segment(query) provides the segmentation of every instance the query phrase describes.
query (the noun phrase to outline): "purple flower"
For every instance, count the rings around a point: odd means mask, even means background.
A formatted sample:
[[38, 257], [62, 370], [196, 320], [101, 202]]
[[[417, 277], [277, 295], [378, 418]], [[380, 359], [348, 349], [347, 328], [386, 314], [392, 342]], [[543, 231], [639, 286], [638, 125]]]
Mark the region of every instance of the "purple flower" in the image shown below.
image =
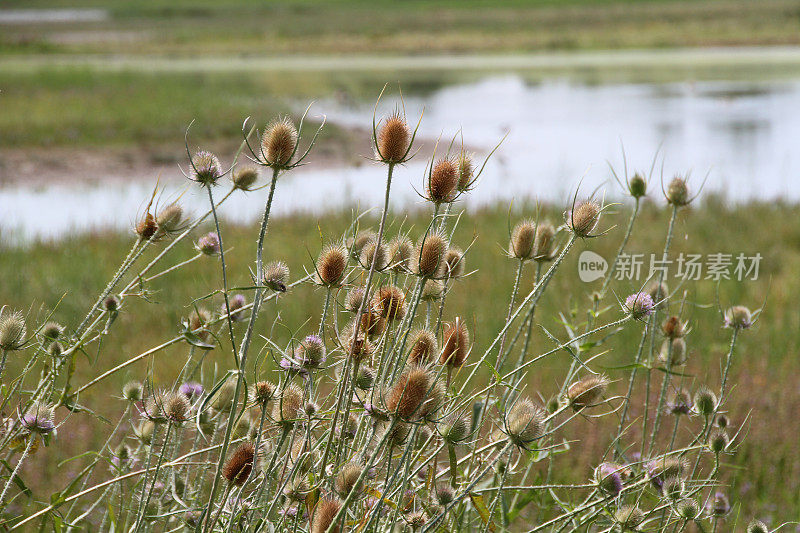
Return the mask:
[[53, 408], [34, 403], [20, 418], [20, 422], [26, 429], [32, 433], [48, 434], [55, 429]]
[[723, 516], [727, 514], [730, 510], [730, 505], [729, 501], [727, 497], [724, 493], [720, 492], [716, 492], [714, 496], [712, 501], [707, 504], [707, 508], [710, 513], [716, 516]]
[[307, 370], [294, 361], [286, 357], [283, 357], [278, 364], [281, 369], [291, 373], [296, 373], [304, 377], [307, 376], [308, 372]]
[[629, 313], [633, 318], [639, 320], [647, 317], [651, 315], [655, 308], [655, 303], [650, 294], [642, 292], [637, 292], [627, 297], [625, 303], [625, 311]]
[[208, 255], [216, 255], [220, 253], [220, 243], [219, 236], [214, 232], [210, 232], [198, 239], [196, 247], [201, 253]]
[[[244, 295], [240, 294], [235, 294], [230, 298], [228, 303], [230, 311], [230, 319], [233, 321], [241, 321], [244, 317], [243, 312], [240, 310], [246, 305], [246, 299]], [[224, 303], [221, 311], [223, 315], [227, 312]]]
[[620, 493], [623, 487], [622, 477], [621, 475], [622, 467], [612, 463], [602, 463], [595, 469], [595, 479], [600, 489], [609, 494], [616, 495]]
[[317, 368], [326, 362], [326, 351], [324, 343], [320, 337], [312, 334], [307, 336], [300, 345], [296, 348], [296, 358], [304, 368]]
[[200, 383], [194, 382], [186, 382], [181, 385], [179, 389], [181, 393], [185, 395], [188, 399], [192, 399], [194, 397], [198, 397], [202, 395], [204, 391], [203, 387]]

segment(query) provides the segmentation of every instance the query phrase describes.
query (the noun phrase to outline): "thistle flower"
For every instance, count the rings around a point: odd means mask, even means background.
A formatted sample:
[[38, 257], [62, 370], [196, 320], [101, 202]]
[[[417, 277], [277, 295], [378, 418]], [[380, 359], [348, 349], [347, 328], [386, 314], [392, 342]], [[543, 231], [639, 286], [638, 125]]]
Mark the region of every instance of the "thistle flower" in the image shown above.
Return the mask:
[[322, 250], [316, 265], [318, 283], [330, 287], [339, 287], [343, 278], [347, 265], [347, 252], [342, 245], [331, 245]]
[[655, 308], [655, 304], [650, 294], [643, 292], [637, 292], [627, 297], [624, 306], [624, 311], [632, 316], [634, 319], [639, 320], [650, 316], [653, 312]]
[[[243, 309], [247, 302], [246, 297], [242, 294], [237, 293], [229, 298], [228, 307], [230, 311], [229, 317], [232, 321], [237, 322], [244, 319]], [[221, 311], [221, 315], [223, 315], [227, 312], [223, 303]]]
[[171, 203], [164, 207], [156, 216], [156, 224], [158, 229], [157, 233], [159, 238], [165, 236], [172, 235], [180, 231], [184, 227], [183, 219], [184, 215], [182, 207], [176, 203]]
[[627, 505], [626, 506], [622, 506], [617, 509], [614, 514], [614, 520], [619, 524], [623, 531], [635, 531], [644, 520], [645, 515], [638, 507]]
[[400, 235], [391, 240], [388, 247], [389, 248], [390, 264], [392, 269], [396, 272], [405, 272], [409, 270], [414, 247], [413, 242], [406, 235]]
[[310, 519], [310, 533], [340, 533], [340, 529], [338, 525], [331, 527], [334, 519], [341, 508], [341, 503], [337, 500], [326, 497], [321, 497], [311, 512]]
[[556, 229], [549, 221], [542, 221], [538, 223], [534, 242], [533, 259], [538, 262], [545, 262], [552, 261], [556, 256], [555, 238], [556, 234]]
[[719, 454], [726, 450], [730, 442], [730, 438], [724, 429], [717, 429], [711, 433], [708, 439], [708, 448], [715, 454]]
[[603, 492], [610, 495], [616, 496], [622, 491], [623, 487], [622, 477], [620, 473], [620, 466], [613, 463], [601, 463], [595, 470], [594, 475], [595, 481], [599, 489]]
[[276, 388], [273, 383], [265, 381], [258, 381], [253, 387], [252, 395], [255, 402], [263, 407], [274, 397]]
[[360, 488], [356, 484], [363, 471], [363, 467], [359, 464], [355, 462], [350, 462], [345, 464], [337, 475], [334, 481], [334, 488], [341, 497], [345, 498], [353, 491], [359, 492]]
[[403, 319], [407, 311], [407, 306], [405, 294], [402, 289], [393, 285], [381, 287], [377, 292], [374, 298], [373, 306], [382, 317], [390, 321], [395, 321]]
[[542, 437], [544, 433], [544, 424], [546, 417], [546, 413], [529, 399], [524, 398], [517, 401], [514, 405], [508, 412], [505, 419], [505, 429], [507, 434], [516, 445], [524, 448], [529, 444]]
[[692, 520], [697, 519], [700, 515], [700, 507], [697, 501], [693, 498], [689, 498], [681, 501], [676, 506], [676, 513], [682, 518], [686, 520]]
[[692, 399], [690, 393], [685, 389], [682, 388], [675, 391], [667, 402], [667, 409], [671, 414], [678, 415], [688, 415], [691, 411], [693, 407]]
[[403, 372], [396, 383], [390, 390], [386, 401], [386, 405], [389, 412], [404, 420], [409, 420], [420, 417], [419, 410], [431, 390], [433, 383], [433, 376], [424, 368], [414, 366]]
[[286, 292], [287, 288], [286, 286], [289, 276], [289, 270], [287, 265], [281, 261], [274, 261], [264, 266], [263, 285], [276, 292]]
[[438, 205], [444, 203], [448, 203], [454, 200], [457, 186], [459, 182], [458, 164], [455, 160], [448, 157], [439, 160], [433, 164], [428, 177], [427, 192], [427, 199], [433, 203]]
[[381, 161], [388, 164], [396, 164], [404, 162], [410, 149], [411, 135], [405, 117], [401, 115], [399, 111], [397, 111], [381, 122], [375, 140], [376, 158]]
[[25, 338], [27, 331], [23, 314], [18, 312], [7, 312], [0, 315], [0, 346], [3, 350], [12, 351], [19, 350], [24, 346]]
[[677, 366], [685, 364], [687, 360], [687, 348], [685, 340], [679, 337], [672, 339], [668, 339], [663, 342], [659, 355], [660, 360], [665, 363], [673, 366]]
[[590, 237], [592, 232], [597, 225], [602, 210], [599, 204], [590, 200], [581, 203], [573, 209], [568, 218], [567, 223], [568, 227], [579, 237]]
[[687, 324], [681, 321], [678, 316], [669, 316], [662, 324], [661, 329], [665, 337], [672, 339], [685, 336], [687, 329]]
[[509, 256], [523, 261], [533, 258], [534, 254], [534, 248], [536, 237], [536, 222], [531, 220], [524, 220], [516, 224], [512, 231], [508, 252]]
[[184, 393], [180, 392], [169, 394], [164, 401], [164, 412], [168, 420], [175, 424], [181, 424], [187, 420], [191, 406], [187, 397]]
[[134, 228], [135, 233], [139, 236], [140, 242], [148, 241], [158, 232], [158, 226], [155, 218], [151, 213], [147, 212], [137, 223]]
[[206, 151], [199, 151], [192, 157], [192, 179], [203, 185], [209, 186], [214, 184], [223, 174], [222, 168], [219, 160], [213, 153]]
[[371, 240], [363, 246], [359, 258], [359, 262], [362, 267], [367, 270], [371, 269], [374, 261], [374, 269], [379, 272], [385, 270], [389, 264], [390, 257], [388, 247], [383, 243], [378, 244], [376, 240]]
[[761, 520], [753, 519], [747, 527], [747, 533], [770, 533], [768, 527]]
[[463, 320], [457, 316], [451, 324], [447, 324], [443, 337], [443, 346], [439, 361], [441, 364], [446, 365], [451, 368], [458, 368], [462, 366], [466, 360], [469, 352], [469, 333]]
[[345, 309], [352, 313], [357, 313], [362, 304], [364, 295], [364, 287], [354, 287], [349, 290], [345, 299]]
[[461, 277], [463, 275], [465, 268], [465, 261], [463, 252], [458, 248], [450, 248], [445, 253], [441, 267], [442, 270], [438, 276], [445, 279], [453, 279]]
[[688, 185], [686, 179], [676, 175], [669, 184], [666, 193], [666, 198], [669, 204], [673, 205], [675, 207], [682, 207], [689, 204], [692, 200], [689, 195]]
[[300, 409], [303, 396], [302, 390], [296, 385], [292, 383], [284, 389], [279, 399], [275, 401], [273, 417], [278, 423], [285, 426], [292, 426], [300, 416]]
[[570, 385], [567, 391], [567, 399], [574, 410], [577, 410], [595, 405], [604, 394], [610, 382], [604, 375], [596, 375], [587, 377]]
[[458, 178], [457, 190], [462, 193], [470, 190], [474, 181], [474, 164], [472, 155], [462, 150], [459, 155], [457, 160]]
[[296, 128], [288, 116], [276, 118], [265, 130], [262, 136], [261, 143], [261, 154], [264, 159], [267, 166], [280, 169], [288, 168], [290, 161], [296, 150], [298, 141], [298, 133]]
[[729, 514], [731, 507], [728, 498], [723, 492], [716, 492], [712, 500], [707, 505], [708, 512], [715, 516], [723, 516]]
[[726, 311], [724, 321], [726, 327], [737, 329], [749, 329], [752, 325], [752, 316], [750, 311], [747, 307], [741, 306], [733, 306]]
[[249, 191], [258, 178], [258, 168], [251, 166], [246, 166], [236, 170], [232, 175], [232, 180], [234, 188], [244, 191]]
[[146, 399], [143, 405], [142, 414], [149, 420], [155, 423], [159, 423], [167, 421], [167, 418], [165, 410], [165, 403], [166, 397], [164, 393], [160, 391], [153, 391], [152, 395]]
[[325, 345], [320, 337], [316, 335], [308, 335], [295, 350], [295, 357], [304, 368], [319, 368], [325, 361], [327, 357]]
[[195, 246], [198, 251], [206, 255], [218, 255], [221, 250], [220, 241], [216, 232], [210, 232], [199, 238]]
[[[48, 322], [42, 327], [41, 334], [43, 338], [49, 341], [54, 341], [61, 337], [65, 328], [59, 324], [55, 322]], [[0, 339], [2, 336], [2, 326], [0, 323]]]
[[241, 486], [246, 482], [252, 471], [255, 454], [255, 449], [253, 444], [249, 442], [243, 442], [238, 447], [228, 459], [225, 463], [222, 470], [223, 477], [232, 485]]
[[628, 181], [628, 191], [631, 196], [635, 198], [640, 198], [646, 196], [647, 188], [648, 184], [643, 174], [639, 172], [635, 172], [632, 177]]
[[154, 431], [155, 425], [152, 421], [144, 419], [134, 429], [134, 434], [137, 439], [143, 444], [148, 446], [151, 444]]
[[51, 433], [55, 429], [54, 416], [54, 406], [47, 405], [37, 401], [32, 404], [20, 417], [20, 422], [23, 427], [30, 432], [43, 435]]
[[196, 382], [184, 382], [179, 388], [179, 392], [185, 396], [186, 398], [190, 400], [194, 398], [198, 398], [203, 395], [204, 391], [203, 387], [200, 383]]
[[412, 260], [414, 273], [425, 278], [430, 278], [436, 275], [448, 247], [448, 243], [446, 237], [442, 234], [433, 230], [425, 236], [418, 244], [415, 250]]
[[699, 414], [707, 417], [712, 415], [717, 408], [718, 400], [715, 394], [711, 390], [704, 386], [697, 390], [694, 396], [694, 409]]
[[423, 365], [431, 362], [436, 353], [438, 353], [438, 348], [436, 338], [433, 333], [425, 329], [419, 329], [412, 333], [411, 338], [411, 348], [408, 359], [411, 364], [418, 365]]

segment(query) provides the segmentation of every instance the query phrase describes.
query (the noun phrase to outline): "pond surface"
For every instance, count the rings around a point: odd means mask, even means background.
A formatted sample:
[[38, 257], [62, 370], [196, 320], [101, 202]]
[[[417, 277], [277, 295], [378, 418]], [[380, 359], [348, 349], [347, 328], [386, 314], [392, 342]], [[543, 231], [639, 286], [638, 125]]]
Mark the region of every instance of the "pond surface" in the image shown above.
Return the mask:
[[[405, 94], [405, 109], [411, 122], [425, 109], [419, 136], [442, 139], [438, 152], [443, 153], [454, 136], [462, 133], [465, 143], [482, 157], [508, 133], [507, 138], [487, 165], [476, 189], [463, 201], [470, 206], [530, 199], [566, 202], [580, 181], [585, 194], [604, 184], [607, 196], [619, 197], [619, 188], [611, 178], [608, 162], [621, 174], [624, 170], [621, 145], [626, 150], [628, 171], [649, 171], [656, 151], [660, 149], [650, 193], [660, 197], [662, 167], [665, 181], [677, 173], [690, 173], [695, 189], [706, 179], [704, 191], [718, 193], [735, 203], [755, 199], [800, 200], [800, 78], [765, 81], [588, 84], [559, 78], [532, 81], [523, 74], [491, 74], [468, 81], [426, 89], [424, 94]], [[54, 185], [43, 188], [8, 187], [0, 190], [0, 225], [5, 240], [55, 239], [66, 233], [101, 228], [130, 228], [152, 192], [152, 183], [115, 182], [113, 186]], [[386, 169], [368, 162], [357, 167], [328, 170], [297, 170], [280, 182], [274, 209], [276, 213], [317, 212], [351, 206], [366, 209], [382, 205]], [[362, 128], [372, 123], [373, 104], [330, 99], [316, 102], [311, 114], [325, 114], [329, 122]], [[395, 173], [393, 200], [395, 207], [411, 207], [422, 203], [415, 190], [423, 191], [424, 160], [431, 154], [423, 153]], [[221, 211], [225, 218], [238, 222], [256, 221], [260, 216], [264, 192], [233, 196]], [[184, 181], [170, 179], [162, 198], [178, 198], [195, 213], [207, 210], [207, 199]], [[393, 110], [398, 100], [387, 97], [379, 107], [379, 115]]]

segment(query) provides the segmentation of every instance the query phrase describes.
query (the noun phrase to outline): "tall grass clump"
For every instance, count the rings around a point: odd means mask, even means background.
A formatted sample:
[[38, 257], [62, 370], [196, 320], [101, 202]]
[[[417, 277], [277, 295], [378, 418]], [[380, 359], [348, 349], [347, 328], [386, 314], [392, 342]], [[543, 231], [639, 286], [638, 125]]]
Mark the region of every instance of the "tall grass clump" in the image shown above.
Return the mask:
[[[640, 288], [612, 282], [614, 269], [636, 227], [650, 178], [637, 173], [623, 184], [633, 203], [629, 209], [576, 195], [559, 220], [548, 220], [537, 211], [511, 226], [495, 267], [513, 269], [513, 284], [483, 288], [504, 303], [500, 329], [487, 334], [480, 308], [453, 308], [448, 297], [468, 275], [472, 242], [454, 242], [462, 197], [475, 188], [485, 164], [451, 144], [444, 154], [432, 153], [423, 178], [430, 215], [425, 225], [404, 229], [388, 210], [395, 170], [417, 155], [415, 124], [399, 111], [372, 121], [373, 162], [385, 169], [385, 196], [376, 221], [367, 213], [356, 214], [344, 235], [330, 236], [309, 256], [304, 273], [291, 272], [282, 257], [265, 255], [272, 207], [280, 200], [280, 181], [311, 156], [317, 138], [289, 117], [277, 117], [263, 129], [243, 127], [243, 142], [228, 169], [210, 152], [187, 150], [186, 177], [208, 197], [208, 211], [190, 218], [177, 202], [157, 207], [152, 202], [136, 225], [129, 252], [88, 310], [62, 324], [3, 306], [0, 316], [0, 350], [2, 375], [2, 518], [6, 529], [150, 531], [501, 531], [714, 531], [735, 527], [734, 505], [719, 474], [746, 432], [728, 422], [726, 407], [734, 385], [727, 378], [738, 357], [736, 341], [757, 323], [761, 311], [741, 306], [703, 306], [688, 319], [686, 291], [668, 287], [662, 274]], [[195, 261], [215, 261], [220, 277], [187, 304], [192, 309], [172, 338], [152, 339], [153, 347], [107, 368], [100, 353], [115, 349], [113, 330], [141, 318], [127, 313], [131, 299], [154, 300], [149, 287], [153, 280], [173, 276]], [[590, 239], [620, 238], [608, 220], [614, 210], [630, 210], [617, 252], [599, 290], [578, 311], [558, 318], [564, 332], [548, 330], [535, 313], [541, 301], [564, 297], [548, 289], [555, 276], [561, 276], [565, 258]], [[83, 417], [103, 438], [103, 445], [70, 459], [83, 465], [76, 476], [49, 494], [33, 494], [20, 475], [22, 468], [72, 436], [58, 429], [68, 417]], [[264, 213], [251, 250], [247, 285], [232, 286], [230, 256], [218, 209], [234, 194], [261, 195]], [[719, 383], [695, 383], [688, 348], [696, 328], [715, 329], [727, 345]], [[566, 427], [586, 422], [605, 450], [584, 466], [581, 483], [562, 483], [564, 456], [583, 445], [582, 439], [566, 438]], [[181, 370], [165, 379], [148, 367], [114, 395], [98, 398], [104, 382], [156, 357], [170, 347], [182, 349]], [[300, 284], [315, 286], [320, 320], [285, 323], [279, 309]], [[687, 180], [676, 176], [664, 189], [671, 215], [663, 237], [663, 254], [669, 254], [677, 214], [695, 199]], [[559, 357], [570, 364], [557, 383], [532, 391], [526, 378]], [[113, 419], [101, 418], [91, 407], [97, 401], [119, 406]], [[89, 364], [95, 368], [91, 380], [75, 382], [76, 367]], [[616, 368], [603, 362], [611, 352], [624, 353], [628, 363]], [[177, 261], [171, 251], [194, 249], [191, 259]], [[487, 335], [483, 350], [472, 349], [477, 335]]]

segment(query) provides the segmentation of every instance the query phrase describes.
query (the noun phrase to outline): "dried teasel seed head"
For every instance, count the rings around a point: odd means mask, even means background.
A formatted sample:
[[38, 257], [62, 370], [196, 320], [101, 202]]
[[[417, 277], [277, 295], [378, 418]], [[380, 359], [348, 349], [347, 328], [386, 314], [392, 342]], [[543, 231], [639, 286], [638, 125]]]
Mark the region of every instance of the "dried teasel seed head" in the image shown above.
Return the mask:
[[641, 198], [646, 196], [647, 188], [648, 184], [643, 174], [639, 172], [635, 172], [632, 177], [628, 181], [628, 191], [631, 196], [635, 198]]
[[270, 289], [276, 292], [286, 292], [289, 275], [289, 270], [287, 264], [281, 261], [272, 261], [264, 267], [263, 284]]
[[115, 295], [107, 296], [103, 302], [103, 307], [105, 311], [113, 313], [119, 310], [120, 302], [119, 298]]
[[433, 384], [433, 378], [428, 370], [421, 367], [415, 366], [404, 371], [391, 389], [386, 399], [386, 405], [389, 412], [404, 420], [416, 419], [420, 417], [420, 408], [428, 396]]
[[516, 402], [506, 415], [505, 420], [505, 430], [511, 440], [518, 446], [525, 447], [529, 444], [542, 437], [544, 430], [544, 423], [546, 416], [546, 412], [527, 398], [522, 398]]
[[533, 254], [533, 259], [539, 262], [547, 262], [553, 260], [556, 256], [555, 238], [556, 234], [556, 229], [549, 221], [540, 221], [536, 229]]
[[357, 331], [352, 324], [344, 331], [344, 339], [343, 346], [348, 357], [350, 357], [355, 361], [359, 362], [368, 358], [375, 352], [375, 346], [369, 340], [364, 332], [360, 330]]
[[165, 410], [165, 402], [167, 397], [165, 393], [161, 391], [153, 391], [153, 393], [144, 401], [142, 414], [148, 419], [155, 423], [159, 423], [167, 421], [167, 416]]
[[669, 204], [673, 205], [675, 207], [681, 207], [689, 204], [691, 201], [687, 182], [685, 178], [676, 175], [669, 184], [666, 193], [666, 198]]
[[378, 128], [376, 140], [376, 155], [378, 159], [386, 163], [394, 164], [403, 162], [406, 157], [410, 147], [411, 135], [405, 117], [401, 115], [399, 111], [397, 111], [382, 121]]
[[[64, 327], [59, 324], [55, 322], [47, 322], [43, 327], [41, 331], [42, 337], [47, 340], [52, 341], [56, 340], [61, 337], [64, 331]], [[0, 328], [0, 334], [1, 332], [1, 326]]]
[[576, 206], [569, 216], [567, 222], [570, 229], [579, 237], [589, 237], [597, 225], [601, 211], [600, 205], [596, 202], [591, 200], [583, 202]]
[[683, 495], [685, 487], [684, 481], [680, 477], [674, 476], [664, 480], [661, 490], [664, 497], [674, 501], [681, 499]]
[[406, 442], [410, 433], [410, 425], [405, 423], [399, 422], [401, 423], [395, 423], [393, 428], [391, 425], [385, 425], [384, 430], [385, 432], [389, 432], [387, 439], [393, 446], [400, 446]]
[[680, 388], [672, 393], [671, 397], [667, 400], [667, 409], [671, 414], [678, 415], [687, 415], [691, 412], [693, 405], [691, 394], [685, 388]]
[[210, 232], [198, 239], [195, 248], [202, 253], [206, 255], [218, 255], [221, 250], [220, 240], [216, 232]]
[[449, 203], [454, 200], [459, 178], [457, 162], [453, 159], [446, 157], [434, 163], [430, 172], [427, 189], [428, 199], [435, 204]]
[[289, 499], [293, 501], [299, 502], [304, 500], [306, 496], [310, 491], [309, 485], [305, 478], [301, 477], [297, 477], [292, 479], [289, 483], [287, 483], [283, 490], [284, 495]]
[[293, 425], [300, 416], [300, 409], [303, 397], [303, 391], [296, 385], [292, 383], [284, 389], [280, 397], [274, 401], [274, 409], [273, 418], [280, 424], [287, 426]]
[[744, 306], [734, 306], [726, 310], [724, 322], [726, 327], [737, 329], [749, 329], [752, 325], [752, 315], [750, 310]]
[[457, 248], [451, 248], [446, 251], [441, 267], [441, 271], [439, 277], [447, 279], [458, 278], [463, 275], [465, 268], [465, 262], [464, 255], [461, 249]]
[[270, 400], [272, 400], [275, 395], [276, 387], [273, 383], [265, 381], [258, 381], [253, 388], [253, 400], [263, 407], [267, 405]]
[[469, 332], [464, 322], [460, 317], [456, 317], [451, 324], [447, 324], [443, 336], [443, 346], [439, 361], [441, 364], [446, 365], [451, 368], [458, 368], [462, 366], [466, 360], [470, 349], [469, 342]]
[[471, 189], [475, 177], [474, 174], [474, 164], [472, 155], [461, 150], [457, 160], [458, 179], [457, 190], [460, 192], [465, 192]]
[[388, 247], [383, 243], [378, 244], [376, 240], [371, 240], [363, 246], [359, 258], [359, 262], [362, 267], [367, 270], [371, 269], [374, 261], [374, 269], [379, 272], [385, 270], [389, 264], [390, 257]]
[[405, 520], [409, 526], [413, 530], [411, 531], [416, 531], [425, 526], [428, 520], [426, 515], [424, 511], [418, 511], [407, 514], [404, 516]]
[[412, 333], [411, 338], [411, 347], [408, 359], [410, 364], [419, 365], [424, 365], [431, 362], [438, 352], [438, 344], [435, 336], [431, 331], [424, 329], [419, 329]]
[[417, 246], [412, 257], [414, 273], [422, 277], [429, 278], [436, 276], [448, 247], [448, 242], [446, 236], [436, 231], [432, 231], [423, 237]]
[[370, 228], [360, 231], [353, 237], [348, 238], [346, 241], [346, 247], [350, 252], [351, 256], [355, 259], [359, 258], [364, 247], [368, 243], [376, 240], [377, 234]]
[[465, 417], [454, 414], [449, 416], [437, 424], [437, 428], [440, 434], [445, 441], [451, 444], [456, 444], [465, 440], [469, 435], [469, 425], [467, 420]]
[[754, 519], [748, 524], [746, 532], [749, 533], [770, 533], [768, 527], [761, 520]]
[[693, 498], [689, 498], [678, 502], [675, 508], [677, 515], [686, 520], [694, 520], [700, 516], [701, 510], [697, 501]]
[[687, 324], [681, 321], [679, 316], [669, 316], [662, 324], [661, 328], [664, 336], [671, 339], [682, 337], [687, 333]]
[[145, 419], [140, 422], [139, 425], [134, 428], [134, 433], [136, 437], [142, 444], [146, 445], [150, 445], [152, 440], [152, 436], [155, 428], [155, 424], [151, 421]]
[[444, 383], [437, 380], [429, 390], [427, 396], [419, 410], [419, 415], [421, 419], [432, 421], [444, 406], [447, 398], [447, 392]]
[[577, 410], [597, 404], [600, 399], [604, 394], [610, 382], [604, 375], [593, 375], [571, 384], [567, 391], [567, 398], [573, 409]]
[[157, 232], [159, 237], [174, 234], [182, 229], [184, 225], [184, 213], [182, 207], [176, 203], [171, 203], [163, 208], [156, 216]]
[[711, 416], [716, 410], [718, 403], [717, 397], [711, 390], [704, 386], [696, 390], [694, 397], [694, 408], [696, 413], [706, 417]]
[[158, 227], [155, 216], [148, 212], [136, 223], [134, 230], [141, 241], [149, 241], [158, 232]]
[[725, 451], [730, 443], [730, 438], [724, 429], [715, 429], [708, 438], [708, 448], [715, 454], [719, 454]]
[[326, 348], [321, 338], [317, 335], [311, 335], [307, 336], [295, 349], [295, 359], [305, 368], [318, 368], [324, 363], [327, 357]]
[[354, 287], [349, 290], [345, 299], [345, 309], [349, 312], [353, 313], [357, 313], [362, 304], [364, 296], [364, 287]]
[[342, 245], [330, 245], [323, 250], [320, 255], [316, 266], [318, 283], [330, 287], [337, 287], [341, 285], [347, 266], [347, 251]]
[[[244, 319], [243, 310], [244, 307], [247, 303], [246, 297], [242, 294], [237, 294], [230, 296], [228, 303], [228, 308], [230, 311], [230, 319], [233, 321], [240, 321]], [[227, 313], [224, 302], [223, 303], [220, 310], [220, 315], [224, 317]]]
[[345, 464], [337, 475], [334, 481], [334, 488], [341, 497], [345, 498], [353, 491], [360, 492], [360, 488], [356, 484], [363, 471], [363, 466], [355, 462], [350, 462]]
[[375, 380], [375, 371], [373, 368], [366, 366], [359, 366], [358, 371], [355, 377], [355, 386], [362, 390], [369, 390], [373, 387]]
[[224, 464], [222, 472], [223, 477], [232, 485], [241, 486], [246, 482], [252, 471], [255, 457], [255, 449], [253, 444], [249, 442], [244, 442], [234, 451]]
[[374, 296], [373, 306], [382, 317], [390, 321], [396, 321], [404, 318], [407, 311], [407, 306], [405, 294], [402, 289], [394, 285], [381, 287]]
[[656, 282], [651, 283], [648, 289], [648, 292], [653, 300], [657, 309], [662, 309], [668, 304], [669, 290], [667, 284], [663, 282], [662, 283]]
[[385, 331], [387, 323], [386, 320], [376, 309], [370, 308], [361, 315], [360, 326], [360, 331], [367, 333], [368, 337], [373, 338], [381, 335]]
[[619, 524], [623, 531], [636, 531], [640, 524], [644, 521], [645, 517], [644, 513], [637, 507], [629, 505], [618, 507], [614, 514], [614, 520]]
[[430, 279], [426, 281], [420, 297], [422, 301], [431, 302], [439, 299], [443, 296], [445, 289], [445, 284], [440, 280]]
[[659, 359], [668, 365], [677, 366], [685, 364], [688, 356], [686, 343], [684, 339], [680, 337], [672, 339], [666, 339], [663, 343], [659, 355]]
[[213, 153], [206, 151], [199, 151], [192, 157], [192, 179], [202, 184], [207, 186], [215, 184], [218, 179], [223, 175], [221, 164], [219, 160]]
[[310, 533], [340, 533], [340, 529], [338, 525], [332, 525], [335, 518], [341, 508], [341, 503], [337, 500], [323, 496], [317, 503], [312, 510], [309, 518], [310, 522]]
[[191, 405], [185, 394], [179, 392], [175, 392], [168, 395], [164, 401], [164, 411], [167, 419], [171, 422], [176, 424], [180, 424], [186, 421], [188, 418], [191, 407]]
[[448, 504], [452, 502], [454, 498], [455, 494], [453, 489], [450, 485], [443, 483], [439, 483], [436, 487], [435, 495], [437, 503], [443, 506]]
[[622, 473], [623, 467], [614, 463], [604, 462], [597, 467], [594, 472], [594, 476], [595, 482], [600, 490], [605, 493], [614, 496], [618, 495], [622, 491], [623, 485], [623, 480]]
[[389, 244], [390, 265], [393, 271], [398, 272], [406, 272], [409, 270], [414, 248], [413, 242], [406, 235], [399, 235], [392, 239]]
[[262, 136], [261, 145], [261, 154], [264, 158], [268, 166], [275, 168], [285, 168], [289, 165], [290, 161], [296, 150], [298, 139], [298, 133], [296, 128], [288, 116], [276, 118], [265, 130]]
[[3, 312], [0, 316], [0, 348], [7, 351], [13, 351], [20, 350], [24, 345], [27, 329], [25, 323], [24, 316], [19, 311], [13, 312]]
[[522, 220], [513, 229], [511, 235], [508, 252], [509, 256], [523, 261], [533, 258], [534, 254], [534, 248], [536, 233], [536, 222], [531, 220]]
[[238, 169], [233, 173], [232, 178], [233, 186], [237, 189], [244, 191], [249, 191], [255, 183], [259, 177], [258, 168], [251, 166], [246, 166]]

